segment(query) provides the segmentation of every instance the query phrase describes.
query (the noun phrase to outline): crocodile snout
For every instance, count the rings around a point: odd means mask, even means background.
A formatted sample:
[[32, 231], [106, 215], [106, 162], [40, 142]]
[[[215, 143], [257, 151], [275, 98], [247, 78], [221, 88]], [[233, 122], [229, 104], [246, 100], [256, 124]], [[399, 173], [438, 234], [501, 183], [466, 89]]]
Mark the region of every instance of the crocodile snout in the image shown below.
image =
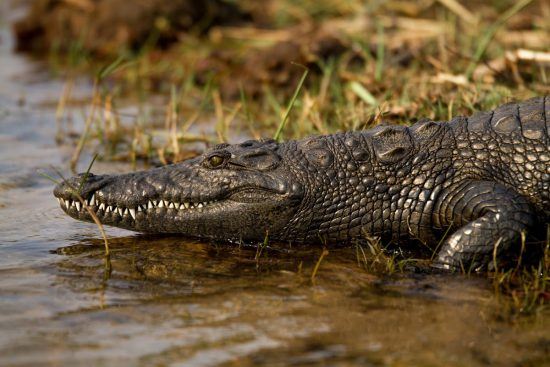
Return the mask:
[[54, 196], [60, 199], [66, 199], [75, 198], [77, 194], [86, 199], [89, 193], [91, 193], [97, 190], [104, 185], [108, 180], [108, 176], [102, 175], [95, 175], [92, 173], [80, 173], [58, 184], [54, 189]]

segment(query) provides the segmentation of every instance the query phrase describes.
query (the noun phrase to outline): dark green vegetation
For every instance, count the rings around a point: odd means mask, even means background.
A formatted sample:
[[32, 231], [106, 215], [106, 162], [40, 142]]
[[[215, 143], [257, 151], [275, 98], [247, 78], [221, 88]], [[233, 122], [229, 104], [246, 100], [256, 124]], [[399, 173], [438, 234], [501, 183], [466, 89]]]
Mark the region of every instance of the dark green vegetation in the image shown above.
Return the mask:
[[[252, 2], [236, 2], [239, 16], [231, 22], [216, 21], [209, 27], [183, 29], [161, 14], [153, 20], [154, 30], [141, 39], [102, 50], [88, 46], [81, 36], [71, 37], [61, 49], [56, 42], [45, 43], [53, 70], [67, 78], [65, 92], [59, 102], [60, 139], [71, 143], [70, 115], [64, 107], [70, 102], [75, 78], [83, 72], [96, 75], [97, 83], [84, 134], [78, 130], [76, 162], [81, 149], [98, 152], [102, 160], [148, 160], [154, 164], [181, 160], [195, 155], [214, 143], [241, 141], [243, 136], [272, 136], [287, 112], [288, 103], [304, 70], [291, 62], [307, 66], [311, 72], [296, 99], [283, 134], [285, 138], [300, 138], [312, 133], [330, 133], [340, 130], [359, 130], [384, 121], [411, 124], [420, 116], [444, 121], [453, 116], [491, 109], [505, 102], [548, 94], [548, 63], [543, 60], [549, 50], [548, 5], [543, 1], [463, 2], [464, 10], [454, 1], [399, 2], [319, 1], [294, 2], [289, 0], [269, 3], [255, 10]], [[547, 286], [534, 283], [537, 302], [542, 302], [547, 295]], [[515, 283], [511, 277], [496, 277], [499, 285]], [[204, 120], [212, 122], [216, 128], [203, 133]], [[548, 264], [543, 262], [542, 281], [547, 284]], [[520, 291], [518, 297], [532, 293]], [[77, 33], [86, 27], [75, 27]]]

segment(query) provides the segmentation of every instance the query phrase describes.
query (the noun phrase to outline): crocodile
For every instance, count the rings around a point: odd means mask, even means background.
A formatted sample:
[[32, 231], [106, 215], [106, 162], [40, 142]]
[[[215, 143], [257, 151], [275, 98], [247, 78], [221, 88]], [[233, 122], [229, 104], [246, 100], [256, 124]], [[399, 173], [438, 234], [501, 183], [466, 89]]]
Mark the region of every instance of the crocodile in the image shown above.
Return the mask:
[[[74, 219], [92, 221], [84, 202], [103, 224], [149, 233], [180, 233], [188, 236], [215, 240], [260, 241], [267, 237], [276, 242], [334, 245], [375, 238], [400, 246], [416, 243], [426, 245], [434, 251], [433, 267], [444, 269], [488, 269], [494, 257], [512, 251], [526, 234], [547, 226], [550, 215], [550, 97], [544, 96], [517, 103], [508, 103], [491, 111], [479, 112], [469, 117], [456, 117], [447, 122], [423, 119], [409, 127], [397, 125], [381, 125], [365, 131], [344, 132], [278, 143], [271, 139], [251, 140], [238, 144], [218, 144], [197, 157], [178, 163], [138, 172], [114, 175], [80, 174], [58, 185], [53, 191], [62, 209]], [[80, 201], [74, 188], [79, 188]]]

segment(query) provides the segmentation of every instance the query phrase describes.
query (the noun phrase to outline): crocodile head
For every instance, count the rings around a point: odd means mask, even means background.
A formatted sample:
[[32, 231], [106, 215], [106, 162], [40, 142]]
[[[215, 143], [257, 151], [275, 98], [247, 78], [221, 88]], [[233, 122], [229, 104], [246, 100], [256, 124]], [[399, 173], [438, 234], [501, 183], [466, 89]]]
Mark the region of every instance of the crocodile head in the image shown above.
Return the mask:
[[268, 231], [270, 237], [284, 237], [285, 227], [298, 209], [304, 198], [304, 186], [295, 167], [291, 163], [294, 157], [273, 140], [260, 140], [234, 145], [221, 144], [195, 158], [179, 163], [145, 171], [118, 175], [101, 175], [87, 174], [84, 180], [82, 173], [57, 186], [53, 191], [62, 208], [68, 215], [79, 220], [92, 221], [92, 217], [82, 206], [75, 193], [75, 189], [79, 190], [80, 195], [103, 224], [149, 233], [183, 233], [189, 236], [236, 240], [262, 239]]

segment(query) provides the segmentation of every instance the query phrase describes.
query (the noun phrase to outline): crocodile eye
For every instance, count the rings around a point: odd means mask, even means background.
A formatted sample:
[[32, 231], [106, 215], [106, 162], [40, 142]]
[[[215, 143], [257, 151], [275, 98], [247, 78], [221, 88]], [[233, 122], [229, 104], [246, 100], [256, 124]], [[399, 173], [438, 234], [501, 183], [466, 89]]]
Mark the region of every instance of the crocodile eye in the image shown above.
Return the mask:
[[210, 157], [209, 156], [208, 161], [210, 166], [216, 168], [221, 166], [225, 162], [225, 158], [221, 156], [217, 155], [214, 155]]

